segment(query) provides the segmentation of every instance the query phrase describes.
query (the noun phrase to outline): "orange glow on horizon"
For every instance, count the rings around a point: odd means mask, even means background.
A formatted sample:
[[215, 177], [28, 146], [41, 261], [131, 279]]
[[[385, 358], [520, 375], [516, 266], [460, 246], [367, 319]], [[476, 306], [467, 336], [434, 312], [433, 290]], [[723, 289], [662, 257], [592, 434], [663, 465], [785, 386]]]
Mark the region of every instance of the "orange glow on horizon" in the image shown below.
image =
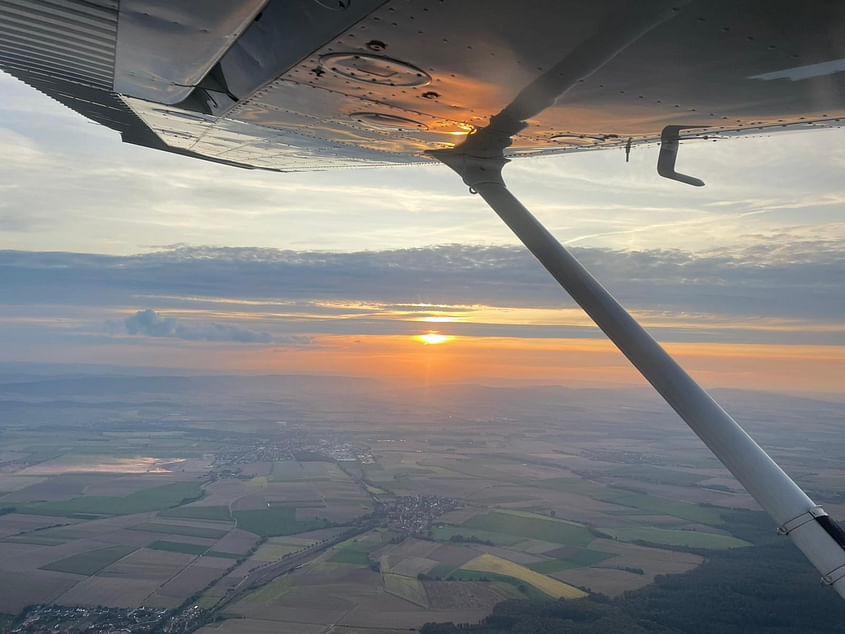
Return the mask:
[[[133, 364], [166, 368], [213, 368], [225, 372], [265, 374], [319, 374], [370, 378], [414, 384], [426, 384], [487, 381], [587, 387], [608, 387], [646, 384], [610, 342], [602, 339], [556, 339], [460, 336], [452, 339], [448, 346], [420, 345], [426, 340], [406, 335], [313, 335], [311, 344], [296, 346], [181, 341], [173, 338], [127, 338], [94, 348], [46, 344], [12, 347], [8, 354], [25, 355], [34, 361], [74, 363], [120, 363], [132, 358]], [[845, 345], [778, 345], [710, 343], [668, 343], [664, 347], [705, 387], [729, 387], [767, 391], [845, 393]]]

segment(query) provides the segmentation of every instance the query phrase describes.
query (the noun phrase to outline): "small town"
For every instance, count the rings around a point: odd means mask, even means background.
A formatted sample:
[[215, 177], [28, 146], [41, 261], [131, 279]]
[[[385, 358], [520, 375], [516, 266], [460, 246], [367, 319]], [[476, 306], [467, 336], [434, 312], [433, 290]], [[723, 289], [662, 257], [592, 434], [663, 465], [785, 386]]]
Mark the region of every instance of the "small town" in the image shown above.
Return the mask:
[[388, 527], [406, 535], [427, 536], [435, 519], [447, 512], [462, 507], [463, 503], [456, 499], [431, 495], [421, 496], [402, 496], [388, 502], [382, 502], [377, 511], [386, 518]]
[[157, 631], [169, 611], [164, 609], [140, 607], [134, 609], [99, 607], [70, 607], [55, 605], [37, 605], [30, 608], [20, 624], [10, 631], [14, 634], [36, 634], [46, 632], [58, 632], [70, 634], [80, 632], [93, 633], [130, 632], [141, 633]]
[[219, 451], [214, 455], [213, 466], [219, 477], [235, 477], [237, 473], [237, 465], [265, 462], [276, 462], [299, 459], [306, 457], [344, 462], [359, 462], [363, 464], [374, 463], [374, 458], [369, 448], [332, 438], [315, 439], [306, 432], [292, 429], [283, 438], [265, 439], [257, 440], [247, 445], [238, 445]]

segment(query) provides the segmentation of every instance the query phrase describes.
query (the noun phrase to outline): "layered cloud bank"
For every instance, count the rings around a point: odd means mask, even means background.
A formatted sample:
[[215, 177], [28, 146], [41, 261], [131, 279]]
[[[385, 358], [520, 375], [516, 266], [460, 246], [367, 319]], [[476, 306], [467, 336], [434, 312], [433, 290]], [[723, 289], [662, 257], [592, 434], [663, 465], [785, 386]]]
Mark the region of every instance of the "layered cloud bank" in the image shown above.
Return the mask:
[[[447, 245], [425, 249], [338, 253], [178, 246], [150, 254], [128, 256], [0, 251], [0, 276], [4, 281], [0, 341], [10, 360], [48, 362], [60, 361], [216, 369], [232, 371], [352, 374], [423, 381], [495, 379], [576, 384], [632, 383], [639, 380], [624, 360], [524, 249], [505, 247]], [[845, 362], [845, 324], [842, 320], [845, 267], [837, 242], [784, 240], [770, 246], [700, 253], [573, 248], [576, 254], [697, 377], [707, 384], [836, 392], [843, 388], [840, 370]], [[414, 336], [433, 331], [449, 336], [446, 346], [422, 346]]]
[[[540, 266], [522, 247], [446, 245], [432, 248], [350, 253], [325, 253], [242, 248], [178, 247], [144, 255], [116, 256], [66, 253], [0, 252], [0, 269], [5, 285], [0, 302], [19, 307], [49, 304], [56, 313], [66, 307], [170, 311], [189, 310], [240, 320], [299, 316], [316, 324], [342, 315], [354, 323], [376, 318], [432, 319], [461, 312], [459, 323], [511, 325], [526, 328], [561, 324], [551, 311], [536, 319], [525, 318], [527, 308], [544, 311], [575, 307]], [[808, 326], [792, 330], [814, 332], [820, 343], [840, 343], [841, 316], [845, 311], [843, 242], [785, 240], [739, 249], [693, 253], [678, 251], [627, 251], [574, 247], [573, 252], [629, 309], [681, 328], [685, 319], [693, 328], [703, 320], [719, 326], [769, 331], [776, 325], [781, 333], [790, 320]], [[174, 315], [140, 313], [126, 322], [136, 333], [194, 339], [269, 342], [273, 334], [259, 331], [192, 330], [190, 323], [166, 321]], [[483, 307], [523, 310], [513, 319], [488, 311], [479, 318], [470, 318]]]

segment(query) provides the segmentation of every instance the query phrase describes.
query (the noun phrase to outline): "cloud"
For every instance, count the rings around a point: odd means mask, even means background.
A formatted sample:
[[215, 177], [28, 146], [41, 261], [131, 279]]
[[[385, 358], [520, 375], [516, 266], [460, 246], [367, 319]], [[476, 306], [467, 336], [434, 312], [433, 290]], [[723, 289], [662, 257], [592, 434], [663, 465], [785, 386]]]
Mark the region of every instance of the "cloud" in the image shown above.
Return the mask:
[[[15, 209], [7, 209], [5, 204], [0, 201], [0, 232], [18, 233], [27, 232], [34, 232], [49, 224], [49, 221], [37, 214], [25, 210]], [[5, 187], [0, 184], [0, 195], [6, 190], [12, 189], [12, 186]]]
[[[0, 323], [16, 331], [6, 337], [42, 341], [48, 331], [60, 337], [103, 337], [103, 318], [115, 320], [112, 333], [187, 340], [317, 346], [309, 337], [336, 334], [417, 334], [423, 328], [439, 329], [458, 336], [597, 337], [598, 331], [526, 250], [515, 247], [453, 244], [427, 248], [347, 253], [174, 245], [153, 253], [123, 256], [52, 252], [0, 251], [0, 277], [4, 282]], [[716, 248], [703, 252], [572, 247], [573, 254], [662, 341], [718, 341], [841, 345], [845, 341], [844, 242], [834, 231], [826, 241], [796, 230], [771, 236], [748, 235], [743, 248]]]
[[[123, 323], [126, 331], [131, 335], [138, 335], [154, 337], [170, 337], [192, 341], [233, 342], [248, 343], [272, 343], [273, 339], [270, 334], [218, 323], [188, 324], [173, 318], [162, 318], [152, 309], [139, 310], [134, 314], [126, 318]], [[278, 343], [287, 343], [304, 344], [309, 342], [309, 337], [287, 337]]]
[[[158, 306], [172, 310], [217, 300], [263, 302], [277, 310], [280, 304], [313, 304], [321, 302], [470, 305], [552, 308], [574, 306], [532, 256], [522, 248], [500, 246], [446, 245], [428, 248], [336, 253], [250, 248], [225, 248], [176, 246], [154, 253], [130, 256], [0, 251], [0, 275], [5, 282], [0, 304], [50, 304], [124, 307], [154, 298], [169, 298]], [[572, 248], [573, 252], [629, 309], [774, 318], [839, 320], [845, 311], [843, 239], [820, 240], [784, 233], [771, 240], [749, 235], [746, 247], [698, 253], [678, 250], [616, 250], [604, 248]]]

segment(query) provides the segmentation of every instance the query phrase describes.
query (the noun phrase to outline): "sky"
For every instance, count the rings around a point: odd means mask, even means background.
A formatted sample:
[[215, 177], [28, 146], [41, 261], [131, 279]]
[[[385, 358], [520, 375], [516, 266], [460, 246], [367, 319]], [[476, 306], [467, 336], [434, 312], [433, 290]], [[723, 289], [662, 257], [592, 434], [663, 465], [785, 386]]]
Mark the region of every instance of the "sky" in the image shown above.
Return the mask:
[[[119, 138], [10, 77], [0, 76], [0, 362], [104, 364], [229, 372], [343, 374], [413, 382], [541, 383], [580, 386], [640, 384], [638, 376], [477, 196], [471, 196], [455, 174], [438, 165], [288, 174], [241, 170], [119, 143]], [[655, 172], [657, 148], [633, 148], [630, 164], [618, 149], [512, 162], [504, 173], [513, 191], [704, 386], [842, 394], [845, 390], [845, 130], [825, 130], [682, 145], [678, 169], [701, 177], [708, 185], [699, 189], [660, 179]], [[446, 336], [441, 344], [419, 339], [428, 332]]]

